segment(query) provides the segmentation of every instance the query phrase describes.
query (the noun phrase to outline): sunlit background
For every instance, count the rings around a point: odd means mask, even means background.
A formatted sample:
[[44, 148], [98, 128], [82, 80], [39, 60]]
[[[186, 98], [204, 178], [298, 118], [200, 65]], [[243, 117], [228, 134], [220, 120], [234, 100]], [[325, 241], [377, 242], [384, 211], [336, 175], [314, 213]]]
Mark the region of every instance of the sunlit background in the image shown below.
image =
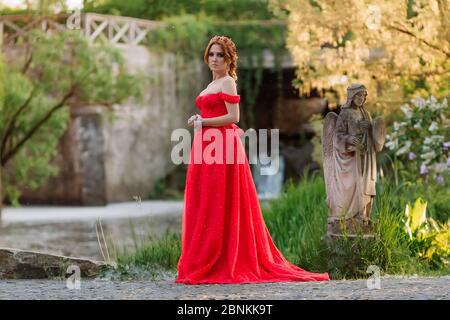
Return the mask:
[[[0, 6], [3, 7], [9, 7], [15, 9], [24, 9], [27, 7], [27, 3], [31, 4], [37, 1], [29, 0], [27, 1], [23, 0], [0, 0]], [[73, 9], [82, 8], [83, 4], [83, 0], [66, 0], [65, 2], [66, 4], [69, 9]]]

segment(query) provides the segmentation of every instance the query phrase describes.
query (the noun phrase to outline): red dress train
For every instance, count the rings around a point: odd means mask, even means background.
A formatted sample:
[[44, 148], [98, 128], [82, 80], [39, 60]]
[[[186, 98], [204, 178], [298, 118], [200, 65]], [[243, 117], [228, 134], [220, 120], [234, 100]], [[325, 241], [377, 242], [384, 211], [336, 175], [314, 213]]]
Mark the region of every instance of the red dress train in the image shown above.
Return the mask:
[[[233, 124], [220, 127], [203, 127], [201, 132], [195, 134], [187, 172], [182, 223], [182, 251], [178, 266], [177, 283], [200, 284], [271, 282], [314, 281], [330, 280], [327, 273], [314, 273], [306, 271], [288, 262], [274, 244], [263, 219], [254, 183], [246, 155], [242, 163], [226, 164], [225, 155], [223, 163], [194, 163], [194, 156], [196, 145], [196, 139], [200, 139], [210, 130], [214, 128], [225, 136], [226, 129], [237, 132], [241, 129]], [[227, 113], [224, 101], [237, 104], [241, 97], [220, 92], [197, 97], [196, 102], [203, 118], [216, 117]], [[237, 153], [245, 154], [244, 148], [239, 136], [242, 132], [233, 137], [234, 156], [237, 157]], [[213, 141], [201, 141], [196, 147], [204, 150]], [[230, 143], [224, 138], [222, 142], [224, 150]]]

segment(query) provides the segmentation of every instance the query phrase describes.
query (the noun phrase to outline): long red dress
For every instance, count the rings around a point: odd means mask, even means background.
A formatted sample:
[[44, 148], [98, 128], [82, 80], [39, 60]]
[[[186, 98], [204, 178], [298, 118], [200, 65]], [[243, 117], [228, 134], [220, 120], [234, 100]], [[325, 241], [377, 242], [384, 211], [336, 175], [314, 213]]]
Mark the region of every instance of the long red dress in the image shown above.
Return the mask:
[[[182, 223], [182, 251], [178, 266], [177, 283], [200, 284], [306, 281], [330, 280], [327, 273], [318, 274], [306, 271], [288, 262], [274, 244], [263, 219], [256, 190], [246, 156], [243, 163], [228, 164], [212, 163], [193, 164], [196, 142], [202, 137], [198, 131], [195, 135], [187, 172]], [[196, 97], [196, 102], [203, 118], [216, 117], [227, 113], [225, 102], [238, 103], [241, 97], [220, 92]], [[241, 130], [233, 124], [220, 127], [202, 127], [202, 135], [214, 128], [225, 134], [226, 129]], [[242, 133], [234, 137], [234, 152], [246, 152], [239, 137]], [[202, 141], [200, 145], [204, 151], [210, 141]]]

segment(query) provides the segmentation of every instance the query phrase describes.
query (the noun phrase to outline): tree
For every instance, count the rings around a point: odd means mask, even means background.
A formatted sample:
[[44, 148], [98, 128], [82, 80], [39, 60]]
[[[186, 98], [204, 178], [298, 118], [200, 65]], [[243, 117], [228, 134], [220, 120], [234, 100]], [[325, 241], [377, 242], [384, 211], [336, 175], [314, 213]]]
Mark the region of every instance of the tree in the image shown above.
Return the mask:
[[218, 20], [261, 19], [269, 19], [273, 17], [267, 6], [269, 0], [228, 0], [224, 1], [210, 0], [195, 1], [189, 0], [135, 0], [131, 1], [113, 0], [84, 0], [84, 10], [90, 12], [95, 12], [105, 14], [111, 14], [142, 18], [152, 20], [160, 20], [168, 17], [186, 14], [195, 15], [199, 14], [213, 17]]
[[6, 13], [18, 14], [25, 13], [51, 14], [56, 13], [63, 11], [67, 11], [68, 7], [65, 0], [25, 0], [20, 6], [21, 9], [11, 8], [5, 4], [0, 4], [0, 9]]
[[[1, 54], [0, 55], [0, 110], [3, 110], [4, 106], [4, 81], [3, 62], [3, 58]], [[1, 199], [3, 192], [2, 177], [2, 173], [0, 168], [0, 200]], [[0, 215], [1, 217], [2, 205], [2, 201], [0, 201]], [[1, 150], [0, 152], [0, 159], [1, 157]]]
[[323, 90], [332, 102], [344, 102], [346, 88], [350, 82], [360, 82], [365, 84], [369, 92], [368, 102], [377, 107], [398, 106], [409, 96], [423, 93], [432, 94], [439, 98], [449, 94], [450, 66], [450, 51], [449, 2], [445, 0], [413, 0], [397, 1], [375, 0], [344, 0], [340, 1], [324, 0], [271, 0], [271, 6], [281, 12], [287, 12], [287, 20], [289, 32], [287, 43], [297, 69], [297, 86], [304, 93], [309, 93], [314, 89]]
[[[4, 174], [2, 178], [4, 185], [3, 190], [13, 202], [17, 202], [20, 187], [27, 186], [34, 189], [40, 186], [48, 177], [57, 173], [56, 168], [49, 163], [55, 154], [58, 141], [64, 132], [69, 119], [68, 106], [80, 106], [92, 104], [110, 106], [132, 96], [139, 96], [141, 87], [137, 85], [138, 76], [129, 75], [120, 52], [104, 43], [90, 45], [81, 33], [68, 31], [52, 35], [35, 32], [31, 34], [24, 58], [14, 57], [14, 61], [24, 61], [24, 63], [12, 63], [7, 65], [5, 75], [6, 86], [4, 106], [0, 108], [0, 173], [8, 165], [8, 175]], [[3, 200], [3, 194], [0, 192], [0, 204]]]

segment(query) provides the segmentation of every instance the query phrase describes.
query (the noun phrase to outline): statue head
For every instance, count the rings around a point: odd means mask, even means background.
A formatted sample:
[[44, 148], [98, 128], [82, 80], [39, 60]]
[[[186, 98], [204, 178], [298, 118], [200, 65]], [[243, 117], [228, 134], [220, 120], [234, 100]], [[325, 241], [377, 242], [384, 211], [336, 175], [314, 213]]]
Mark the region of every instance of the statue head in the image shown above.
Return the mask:
[[344, 108], [348, 108], [352, 106], [352, 103], [358, 107], [361, 107], [364, 103], [366, 99], [367, 93], [366, 87], [364, 85], [355, 83], [357, 84], [355, 84], [350, 85], [347, 89], [347, 99], [346, 103], [341, 107]]

